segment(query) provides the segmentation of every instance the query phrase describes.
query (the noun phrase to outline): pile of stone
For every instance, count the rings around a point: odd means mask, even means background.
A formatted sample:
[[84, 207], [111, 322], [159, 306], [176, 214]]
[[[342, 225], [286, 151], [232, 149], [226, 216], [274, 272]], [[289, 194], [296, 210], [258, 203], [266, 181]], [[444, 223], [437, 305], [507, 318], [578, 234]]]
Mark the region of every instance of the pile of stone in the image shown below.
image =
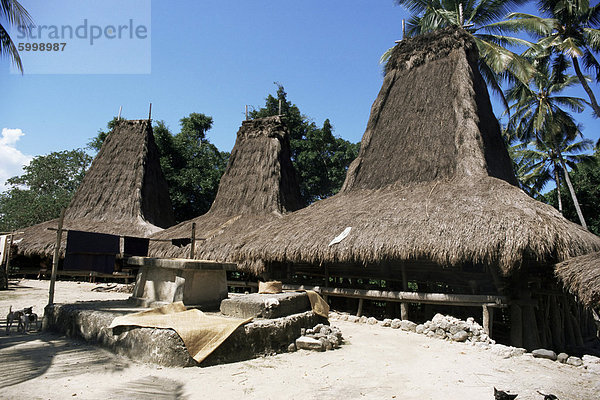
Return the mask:
[[322, 324], [318, 324], [311, 328], [308, 329], [304, 328], [301, 329], [301, 336], [288, 346], [288, 351], [292, 352], [301, 349], [317, 351], [321, 351], [332, 350], [339, 347], [343, 341], [343, 337], [341, 332], [338, 328]]
[[561, 363], [571, 365], [577, 367], [582, 367], [599, 372], [600, 372], [600, 358], [595, 356], [589, 355], [584, 355], [582, 358], [574, 356], [571, 356], [565, 353], [561, 353], [557, 354], [554, 351], [546, 349], [537, 349], [532, 351], [533, 358], [539, 358], [548, 359], [552, 361], [556, 361]]
[[433, 319], [422, 324], [417, 324], [409, 320], [391, 319], [385, 319], [379, 322], [376, 318], [363, 316], [359, 317], [346, 314], [330, 313], [330, 319], [335, 319], [358, 323], [363, 323], [371, 325], [379, 325], [426, 335], [432, 337], [460, 342], [466, 342], [488, 344], [495, 344], [495, 341], [489, 338], [482, 326], [475, 322], [474, 318], [469, 318], [465, 321], [459, 319], [451, 316], [447, 316], [440, 314], [436, 314]]

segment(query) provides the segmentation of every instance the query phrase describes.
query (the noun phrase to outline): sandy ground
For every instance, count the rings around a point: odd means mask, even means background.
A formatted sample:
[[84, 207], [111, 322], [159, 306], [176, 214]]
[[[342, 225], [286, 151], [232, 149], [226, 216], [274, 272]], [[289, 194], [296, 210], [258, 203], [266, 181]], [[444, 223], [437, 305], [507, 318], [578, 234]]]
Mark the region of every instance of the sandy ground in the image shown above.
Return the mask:
[[[544, 399], [536, 392], [554, 393], [560, 400], [600, 399], [600, 374], [526, 355], [504, 360], [491, 352], [465, 344], [447, 342], [389, 328], [336, 321], [331, 323], [341, 328], [347, 342], [339, 349], [322, 353], [302, 351], [260, 358], [249, 361], [204, 368], [168, 368], [141, 364], [88, 344], [49, 333], [5, 334], [5, 316], [10, 304], [15, 308], [33, 306], [40, 315], [47, 300], [49, 281], [22, 280], [12, 282], [10, 291], [0, 291], [0, 399], [235, 399], [416, 399], [493, 399], [493, 386], [519, 394], [518, 399]], [[130, 294], [91, 291], [107, 284], [57, 282], [55, 301], [126, 299]]]

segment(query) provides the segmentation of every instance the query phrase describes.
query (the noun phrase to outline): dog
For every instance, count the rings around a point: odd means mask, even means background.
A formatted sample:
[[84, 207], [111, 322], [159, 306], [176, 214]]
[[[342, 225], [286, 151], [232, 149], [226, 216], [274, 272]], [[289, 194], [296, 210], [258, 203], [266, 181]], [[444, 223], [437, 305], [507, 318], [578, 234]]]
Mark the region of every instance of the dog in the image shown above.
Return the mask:
[[31, 325], [35, 323], [35, 329], [37, 330], [39, 329], [38, 324], [38, 318], [37, 314], [32, 312], [32, 307], [30, 307], [26, 309], [23, 315], [22, 314], [21, 319], [23, 322], [23, 333], [28, 333], [31, 329]]
[[23, 322], [21, 317], [24, 315], [24, 310], [20, 310], [12, 311], [12, 306], [10, 306], [9, 309], [9, 313], [7, 314], [6, 321], [7, 326], [6, 327], [6, 331], [7, 335], [10, 334], [10, 328], [15, 321], [17, 322], [17, 331], [20, 331], [22, 327]]
[[497, 390], [494, 386], [494, 399], [497, 400], [510, 400], [514, 399], [519, 395], [515, 394], [510, 394], [504, 391], [500, 390]]

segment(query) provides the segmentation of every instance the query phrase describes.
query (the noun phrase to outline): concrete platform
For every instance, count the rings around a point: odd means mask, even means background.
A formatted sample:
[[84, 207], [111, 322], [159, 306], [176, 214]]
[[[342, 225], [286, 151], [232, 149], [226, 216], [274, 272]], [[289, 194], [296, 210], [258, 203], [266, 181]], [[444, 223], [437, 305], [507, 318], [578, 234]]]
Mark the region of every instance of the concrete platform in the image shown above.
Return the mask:
[[327, 320], [309, 311], [280, 318], [251, 321], [235, 330], [229, 338], [200, 364], [191, 357], [178, 334], [174, 330], [133, 327], [118, 327], [113, 330], [107, 328], [115, 317], [128, 313], [141, 311], [141, 308], [134, 308], [126, 301], [102, 301], [98, 302], [80, 302], [72, 304], [56, 304], [46, 307], [45, 314], [44, 329], [65, 334], [70, 337], [80, 338], [107, 348], [115, 353], [129, 357], [138, 362], [158, 364], [164, 366], [204, 366], [248, 360], [263, 355], [286, 352], [287, 346], [300, 336], [300, 328], [308, 328], [320, 323], [328, 323]]
[[240, 318], [278, 318], [289, 315], [309, 311], [311, 310], [311, 305], [308, 296], [306, 292], [286, 292], [277, 294], [261, 294], [257, 293], [241, 295], [230, 294], [229, 298], [225, 299], [221, 302], [220, 309], [221, 313], [225, 315]]
[[203, 310], [217, 310], [222, 299], [227, 298], [227, 284], [226, 271], [236, 270], [236, 264], [230, 263], [222, 263], [211, 261], [187, 259], [167, 259], [144, 257], [130, 257], [126, 264], [140, 267], [138, 273], [134, 290], [131, 299], [135, 304], [146, 307], [158, 307], [178, 301], [182, 301], [186, 306], [197, 307]]

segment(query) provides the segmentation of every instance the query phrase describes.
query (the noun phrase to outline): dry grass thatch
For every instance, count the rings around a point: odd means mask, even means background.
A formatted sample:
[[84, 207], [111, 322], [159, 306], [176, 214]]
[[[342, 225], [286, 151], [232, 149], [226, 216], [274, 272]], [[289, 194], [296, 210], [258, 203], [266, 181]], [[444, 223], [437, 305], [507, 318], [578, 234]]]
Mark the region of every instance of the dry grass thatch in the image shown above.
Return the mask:
[[[263, 271], [266, 262], [327, 263], [362, 263], [424, 259], [444, 265], [453, 265], [472, 261], [498, 265], [506, 275], [526, 261], [552, 263], [600, 249], [600, 239], [565, 219], [553, 208], [532, 199], [515, 186], [516, 181], [498, 123], [493, 114], [486, 86], [477, 69], [477, 48], [471, 37], [462, 30], [450, 28], [436, 33], [403, 41], [393, 50], [381, 91], [373, 105], [358, 157], [350, 166], [344, 186], [339, 194], [275, 221], [240, 239], [233, 250], [230, 246], [214, 253], [216, 259], [232, 259], [240, 262], [240, 267], [257, 273]], [[330, 241], [348, 227], [353, 229], [341, 243], [329, 246]]]
[[[174, 218], [166, 181], [160, 168], [158, 148], [155, 144], [150, 120], [121, 120], [108, 136], [65, 212], [64, 228], [114, 234], [146, 237], [174, 224]], [[25, 255], [42, 254], [49, 255], [53, 253], [57, 232], [47, 230], [48, 226], [57, 228], [58, 220], [52, 220], [25, 229], [18, 246], [18, 252]]]
[[[206, 214], [180, 224], [156, 234], [152, 238], [165, 239], [190, 237], [192, 223], [196, 223], [196, 237], [206, 239], [196, 243], [196, 258], [211, 258], [216, 249], [224, 250], [238, 242], [237, 238], [243, 234], [260, 227], [271, 220], [280, 218], [285, 213], [299, 209], [301, 205], [299, 188], [295, 171], [290, 160], [289, 133], [281, 117], [275, 116], [243, 122], [237, 134], [236, 142], [231, 154], [227, 168], [221, 179], [217, 195], [210, 209]], [[150, 256], [167, 257], [189, 257], [190, 245], [180, 248], [176, 247], [167, 242], [151, 242]]]
[[567, 260], [555, 266], [555, 273], [560, 280], [564, 283], [568, 290], [578, 296], [580, 301], [586, 306], [600, 308], [600, 252], [596, 252]]

